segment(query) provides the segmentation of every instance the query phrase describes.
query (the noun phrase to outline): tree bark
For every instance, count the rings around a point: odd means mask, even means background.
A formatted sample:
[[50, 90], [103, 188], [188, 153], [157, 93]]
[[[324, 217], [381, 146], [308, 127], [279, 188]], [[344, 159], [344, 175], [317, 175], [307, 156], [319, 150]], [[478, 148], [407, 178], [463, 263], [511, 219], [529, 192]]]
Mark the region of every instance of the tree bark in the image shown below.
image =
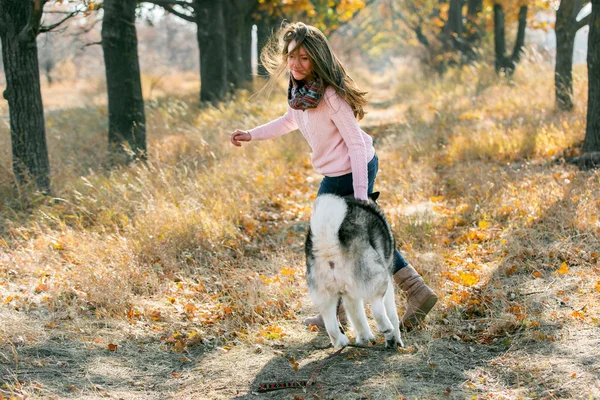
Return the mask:
[[510, 59], [510, 63], [511, 71], [514, 71], [516, 65], [520, 60], [525, 44], [525, 35], [527, 22], [527, 18], [528, 6], [521, 6], [519, 12], [518, 27], [517, 36], [515, 44], [512, 55]]
[[524, 48], [525, 38], [525, 32], [527, 20], [527, 16], [528, 6], [521, 6], [519, 11], [518, 30], [514, 48], [511, 56], [507, 56], [506, 51], [505, 24], [505, 20], [503, 8], [500, 4], [496, 3], [493, 8], [494, 12], [494, 38], [495, 60], [496, 73], [503, 73], [508, 76], [512, 75], [519, 61]]
[[592, 0], [592, 12], [589, 23], [590, 29], [588, 39], [588, 52], [587, 56], [588, 74], [588, 102], [587, 115], [586, 134], [582, 150], [584, 153], [593, 152], [600, 152], [600, 0]]
[[504, 68], [506, 64], [506, 52], [505, 29], [505, 20], [503, 8], [500, 4], [494, 4], [493, 8], [494, 18], [494, 42], [495, 64], [496, 73], [500, 73]]
[[479, 48], [483, 34], [483, 29], [481, 21], [481, 14], [483, 11], [483, 0], [468, 0], [467, 8], [466, 35], [465, 39], [468, 44], [469, 48], [466, 56], [471, 60], [477, 60], [479, 52], [475, 49]]
[[227, 22], [227, 73], [230, 89], [238, 88], [245, 80], [244, 67], [242, 53], [242, 48], [245, 42], [245, 37], [251, 34], [245, 31], [245, 22], [244, 3], [239, 0], [228, 0], [227, 7], [227, 11], [225, 14]]
[[463, 47], [460, 41], [462, 37], [464, 29], [462, 9], [463, 4], [463, 0], [450, 0], [448, 15], [448, 20], [444, 26], [443, 31], [445, 38], [445, 42], [451, 45], [454, 50], [462, 51]]
[[40, 78], [36, 39], [39, 20], [35, 21], [34, 1], [16, 0], [0, 0], [0, 37], [2, 44], [2, 56], [4, 65], [6, 82], [6, 89], [3, 94], [9, 105], [10, 126], [12, 149], [12, 164], [15, 177], [18, 183], [22, 184], [27, 183], [30, 177], [34, 179], [37, 186], [42, 193], [50, 193], [50, 169], [45, 130], [45, 123], [43, 106], [40, 87]]
[[221, 1], [208, 0], [196, 0], [197, 8], [197, 36], [200, 49], [200, 74], [201, 78], [200, 101], [205, 101], [214, 103], [223, 100], [228, 91], [227, 62], [227, 45], [223, 9]]
[[562, 0], [556, 14], [556, 19], [555, 28], [557, 45], [556, 52], [555, 75], [555, 93], [556, 105], [559, 110], [568, 111], [572, 110], [574, 106], [573, 101], [572, 71], [574, 43], [577, 31], [581, 28], [581, 24], [576, 19], [584, 4], [584, 0]]
[[253, 78], [252, 69], [252, 61], [251, 57], [252, 45], [252, 29], [254, 22], [249, 14], [244, 19], [243, 23], [244, 29], [244, 35], [242, 35], [242, 48], [241, 52], [242, 62], [242, 67], [243, 73], [242, 78], [244, 82], [252, 82]]
[[138, 47], [135, 23], [135, 11], [138, 0], [104, 0], [104, 14], [102, 26], [102, 45], [104, 56], [108, 97], [109, 131], [108, 138], [110, 154], [114, 163], [129, 162], [135, 158], [146, 159], [146, 125], [138, 56]]

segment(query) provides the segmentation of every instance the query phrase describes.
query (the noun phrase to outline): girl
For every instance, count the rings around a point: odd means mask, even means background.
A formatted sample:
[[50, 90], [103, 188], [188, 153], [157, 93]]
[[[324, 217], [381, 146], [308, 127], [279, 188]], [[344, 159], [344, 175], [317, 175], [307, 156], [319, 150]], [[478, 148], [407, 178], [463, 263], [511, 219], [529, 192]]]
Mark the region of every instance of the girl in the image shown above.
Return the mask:
[[[374, 182], [378, 169], [378, 159], [374, 151], [372, 138], [360, 128], [357, 121], [364, 117], [365, 98], [366, 92], [360, 91], [336, 57], [323, 33], [315, 27], [298, 22], [289, 25], [283, 30], [278, 53], [264, 51], [261, 58], [270, 75], [268, 86], [273, 87], [278, 77], [287, 69], [290, 74], [288, 93], [288, 110], [282, 117], [248, 131], [238, 130], [232, 133], [230, 138], [233, 145], [238, 146], [243, 142], [268, 140], [299, 129], [312, 148], [312, 161], [316, 171], [324, 175], [317, 195], [329, 193], [345, 196], [353, 194], [356, 199], [367, 200], [367, 195], [373, 191]], [[424, 318], [437, 301], [437, 297], [413, 267], [406, 262], [396, 249], [394, 281], [406, 292], [408, 305], [401, 322], [405, 329], [412, 329]], [[322, 317], [318, 315], [304, 320], [305, 325], [325, 326]]]

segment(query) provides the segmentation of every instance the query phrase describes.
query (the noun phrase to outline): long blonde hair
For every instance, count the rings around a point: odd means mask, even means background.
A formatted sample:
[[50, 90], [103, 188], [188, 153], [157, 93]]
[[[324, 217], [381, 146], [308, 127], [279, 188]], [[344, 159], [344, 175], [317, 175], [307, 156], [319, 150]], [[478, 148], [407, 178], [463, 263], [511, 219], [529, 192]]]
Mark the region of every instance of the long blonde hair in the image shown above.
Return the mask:
[[367, 92], [361, 91], [345, 70], [339, 60], [335, 55], [326, 37], [318, 28], [299, 22], [295, 22], [283, 27], [278, 34], [272, 36], [269, 42], [261, 52], [261, 62], [269, 73], [269, 80], [263, 89], [270, 90], [275, 86], [277, 80], [287, 69], [287, 59], [290, 54], [288, 50], [290, 42], [295, 41], [296, 45], [291, 53], [296, 53], [303, 46], [313, 66], [313, 73], [327, 85], [332, 87], [351, 107], [357, 120], [363, 119], [365, 113], [364, 108], [367, 103], [365, 96]]

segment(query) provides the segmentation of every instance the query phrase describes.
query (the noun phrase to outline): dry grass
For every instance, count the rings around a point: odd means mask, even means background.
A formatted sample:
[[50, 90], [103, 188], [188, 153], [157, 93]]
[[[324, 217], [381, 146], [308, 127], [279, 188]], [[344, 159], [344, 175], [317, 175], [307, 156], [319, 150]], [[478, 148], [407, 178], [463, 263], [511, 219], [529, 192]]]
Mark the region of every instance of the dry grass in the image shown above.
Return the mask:
[[[189, 77], [146, 78], [149, 163], [107, 170], [105, 153], [106, 111], [99, 83], [73, 83], [79, 94], [60, 86], [44, 88], [54, 197], [42, 199], [29, 188], [12, 188], [7, 124], [0, 124], [0, 303], [0, 365], [13, 365], [13, 351], [32, 367], [31, 349], [49, 346], [64, 335], [105, 358], [107, 343], [142, 342], [176, 364], [179, 354], [200, 354], [216, 366], [219, 354], [226, 354], [232, 365], [250, 357], [257, 370], [240, 372], [228, 364], [208, 373], [202, 368], [194, 373], [225, 383], [236, 372], [247, 385], [272, 376], [253, 346], [277, 343], [285, 347], [309, 340], [297, 320], [309, 312], [303, 278], [303, 234], [319, 179], [310, 167], [309, 150], [299, 133], [238, 149], [228, 144], [229, 131], [255, 126], [284, 113], [283, 98], [248, 100], [246, 91], [218, 107], [197, 109], [195, 87]], [[383, 192], [382, 202], [407, 259], [419, 269], [442, 298], [425, 332], [412, 338], [419, 355], [410, 355], [415, 363], [427, 357], [465, 362], [444, 352], [442, 342], [472, 352], [475, 359], [492, 347], [506, 353], [514, 346], [547, 346], [559, 342], [569, 348], [563, 327], [579, 330], [599, 327], [600, 175], [595, 171], [584, 172], [555, 161], [582, 143], [585, 123], [585, 70], [575, 69], [576, 112], [554, 112], [551, 67], [532, 56], [519, 67], [514, 79], [499, 79], [488, 67], [465, 68], [442, 78], [425, 76], [408, 67], [399, 71], [393, 88], [374, 89], [382, 99], [365, 120], [376, 139], [381, 168], [376, 189]], [[489, 370], [476, 365], [462, 376], [440, 367], [434, 378], [466, 396], [472, 388], [463, 381], [477, 385], [477, 394], [542, 397], [545, 389], [536, 387], [536, 368], [526, 370], [534, 383], [520, 385], [495, 379], [511, 372], [507, 359], [498, 358]], [[99, 395], [96, 389], [54, 387], [47, 381], [27, 384], [5, 378], [1, 394], [48, 396]], [[436, 397], [416, 380], [383, 392], [375, 378], [362, 381], [361, 391], [375, 398], [407, 396]], [[213, 399], [236, 395], [205, 381], [194, 383], [185, 377], [179, 389], [160, 383], [159, 393], [192, 397], [199, 389]], [[576, 389], [565, 389], [562, 377], [545, 385], [576, 397]], [[297, 358], [305, 357], [301, 372], [315, 367], [301, 345]], [[268, 362], [273, 371], [280, 371], [287, 363]], [[343, 391], [323, 393], [338, 398]], [[391, 358], [390, 377], [397, 372]], [[6, 105], [0, 102], [0, 113], [6, 114]]]

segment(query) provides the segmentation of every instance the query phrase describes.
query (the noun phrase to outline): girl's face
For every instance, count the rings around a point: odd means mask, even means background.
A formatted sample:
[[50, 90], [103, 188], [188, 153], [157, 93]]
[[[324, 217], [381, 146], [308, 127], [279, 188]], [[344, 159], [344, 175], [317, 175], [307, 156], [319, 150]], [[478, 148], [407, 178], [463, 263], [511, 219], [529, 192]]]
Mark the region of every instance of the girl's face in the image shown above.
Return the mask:
[[[300, 46], [299, 50], [288, 54], [288, 67], [294, 79], [299, 80], [310, 79], [312, 78], [313, 68], [311, 60], [303, 46]], [[288, 46], [288, 52], [291, 52], [296, 46], [296, 41], [292, 40]]]

